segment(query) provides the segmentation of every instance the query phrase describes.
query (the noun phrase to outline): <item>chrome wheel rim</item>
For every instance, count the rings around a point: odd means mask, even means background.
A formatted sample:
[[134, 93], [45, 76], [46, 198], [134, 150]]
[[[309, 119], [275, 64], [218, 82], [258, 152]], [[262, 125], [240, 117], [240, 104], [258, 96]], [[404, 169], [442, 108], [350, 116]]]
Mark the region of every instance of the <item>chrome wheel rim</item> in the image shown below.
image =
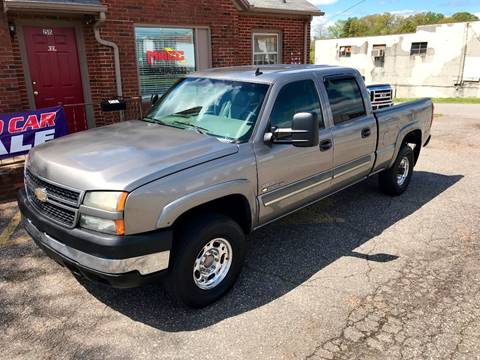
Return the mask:
[[405, 182], [408, 176], [409, 172], [409, 160], [407, 157], [403, 157], [400, 163], [398, 168], [397, 179], [397, 185], [402, 186]]
[[209, 290], [219, 285], [227, 275], [232, 263], [233, 252], [229, 241], [223, 238], [216, 238], [209, 241], [200, 251], [195, 259], [193, 270], [193, 278], [196, 286], [203, 290]]

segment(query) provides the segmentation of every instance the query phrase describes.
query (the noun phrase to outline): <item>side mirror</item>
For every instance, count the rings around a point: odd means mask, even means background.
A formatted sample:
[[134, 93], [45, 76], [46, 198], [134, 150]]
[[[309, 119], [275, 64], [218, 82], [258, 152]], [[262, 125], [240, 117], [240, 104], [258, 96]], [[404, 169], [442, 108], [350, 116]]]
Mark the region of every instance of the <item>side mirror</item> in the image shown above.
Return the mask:
[[155, 94], [151, 96], [150, 101], [153, 106], [158, 100], [159, 98], [159, 95], [157, 94]]
[[319, 145], [319, 120], [317, 115], [313, 113], [298, 113], [294, 115], [292, 123], [292, 140], [294, 145], [298, 147], [313, 147]]
[[[292, 128], [274, 128], [270, 133], [266, 133], [264, 137], [265, 142], [280, 144], [291, 144], [297, 147], [313, 147], [319, 145], [319, 122], [318, 117], [313, 113], [302, 112], [294, 114], [292, 122]], [[281, 139], [286, 135], [292, 135], [287, 138]]]

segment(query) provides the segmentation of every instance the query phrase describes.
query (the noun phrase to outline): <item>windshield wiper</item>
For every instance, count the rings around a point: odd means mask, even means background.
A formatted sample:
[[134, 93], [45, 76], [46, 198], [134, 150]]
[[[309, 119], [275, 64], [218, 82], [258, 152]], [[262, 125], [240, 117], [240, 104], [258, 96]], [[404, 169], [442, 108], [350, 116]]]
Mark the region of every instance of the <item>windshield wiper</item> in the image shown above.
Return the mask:
[[206, 134], [208, 133], [208, 129], [201, 127], [198, 126], [191, 123], [183, 122], [175, 120], [175, 121], [172, 122], [176, 124], [185, 125], [194, 128], [195, 130], [201, 134], [207, 135]]
[[143, 121], [149, 122], [151, 123], [155, 123], [163, 125], [167, 125], [166, 123], [161, 120], [157, 119], [147, 116], [146, 115], [143, 119]]
[[171, 114], [170, 116], [178, 116], [187, 118], [199, 114], [202, 108], [202, 106], [198, 106], [196, 107], [195, 107], [180, 111], [176, 113]]
[[[190, 127], [195, 129], [198, 133], [206, 135], [208, 133], [208, 129], [194, 125], [194, 124], [189, 123], [175, 120], [176, 121], [173, 121], [174, 124], [183, 125]], [[165, 122], [161, 120], [157, 119], [147, 116], [143, 117], [143, 121], [172, 127], [172, 125]]]

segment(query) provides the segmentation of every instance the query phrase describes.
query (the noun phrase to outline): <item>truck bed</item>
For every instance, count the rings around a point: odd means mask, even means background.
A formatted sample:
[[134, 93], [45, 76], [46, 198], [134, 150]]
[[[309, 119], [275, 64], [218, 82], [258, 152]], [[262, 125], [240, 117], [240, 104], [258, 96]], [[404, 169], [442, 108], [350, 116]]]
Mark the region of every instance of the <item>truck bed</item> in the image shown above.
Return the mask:
[[373, 171], [379, 171], [390, 166], [399, 150], [402, 140], [406, 134], [414, 130], [418, 131], [419, 136], [421, 136], [421, 145], [425, 144], [430, 136], [430, 131], [433, 115], [433, 104], [431, 99], [426, 98], [413, 101], [402, 103], [388, 108], [380, 109], [373, 112], [377, 122], [378, 130], [376, 161]]

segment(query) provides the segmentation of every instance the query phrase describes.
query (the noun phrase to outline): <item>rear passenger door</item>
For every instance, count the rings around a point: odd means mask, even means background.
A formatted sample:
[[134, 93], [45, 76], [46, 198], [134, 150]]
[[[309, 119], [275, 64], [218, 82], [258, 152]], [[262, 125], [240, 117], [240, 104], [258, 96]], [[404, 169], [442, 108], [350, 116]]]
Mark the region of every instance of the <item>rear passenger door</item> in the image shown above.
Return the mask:
[[334, 125], [333, 130], [334, 152], [333, 167], [333, 188], [340, 188], [358, 180], [368, 175], [374, 163], [377, 137], [376, 120], [368, 105], [368, 96], [366, 91], [362, 92], [357, 78], [353, 75], [324, 77], [324, 84], [329, 104], [331, 121]]

